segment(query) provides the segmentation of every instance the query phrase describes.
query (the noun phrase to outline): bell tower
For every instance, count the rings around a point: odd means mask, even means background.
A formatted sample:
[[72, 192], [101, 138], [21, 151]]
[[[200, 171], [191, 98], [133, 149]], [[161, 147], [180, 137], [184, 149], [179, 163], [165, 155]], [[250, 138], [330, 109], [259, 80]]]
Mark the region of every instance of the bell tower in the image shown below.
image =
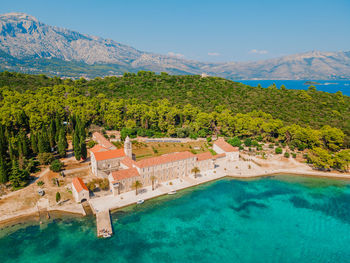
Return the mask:
[[124, 151], [126, 156], [132, 159], [132, 144], [130, 140], [129, 136], [127, 136], [124, 142]]

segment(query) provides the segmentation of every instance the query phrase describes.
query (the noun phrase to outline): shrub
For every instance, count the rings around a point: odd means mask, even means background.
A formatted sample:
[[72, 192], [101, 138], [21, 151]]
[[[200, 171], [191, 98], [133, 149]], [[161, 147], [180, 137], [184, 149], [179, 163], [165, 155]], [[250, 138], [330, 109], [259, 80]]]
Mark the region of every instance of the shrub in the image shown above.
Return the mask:
[[86, 184], [86, 185], [89, 190], [89, 191], [93, 192], [96, 188], [95, 182], [93, 181], [91, 181]]
[[45, 165], [50, 164], [54, 159], [54, 157], [52, 153], [39, 153], [38, 155], [38, 159], [40, 163], [40, 164]]
[[105, 178], [99, 182], [99, 187], [103, 190], [108, 190], [109, 188], [109, 180], [106, 178]]
[[58, 172], [62, 169], [64, 165], [60, 160], [57, 159], [53, 161], [52, 162], [50, 166], [50, 170], [54, 172]]
[[207, 137], [206, 139], [209, 144], [212, 140], [212, 138], [211, 137]]
[[282, 148], [278, 147], [275, 149], [275, 153], [278, 154], [282, 154]]
[[61, 197], [60, 192], [57, 192], [56, 195], [56, 202], [58, 203], [61, 199]]
[[287, 152], [285, 152], [284, 155], [284, 157], [289, 158], [290, 156], [291, 155]]
[[296, 158], [297, 154], [296, 156], [296, 153], [292, 153], [292, 158]]
[[259, 143], [260, 142], [264, 139], [263, 138], [260, 134], [259, 137], [258, 135], [256, 139]]
[[234, 137], [230, 139], [227, 141], [228, 143], [235, 147], [240, 147], [242, 143], [241, 141], [238, 137]]
[[38, 181], [37, 184], [39, 186], [43, 186], [44, 184], [44, 182], [42, 181]]
[[90, 140], [87, 145], [89, 148], [92, 148], [98, 143], [92, 140]]
[[250, 147], [252, 144], [252, 140], [249, 138], [247, 138], [247, 140], [246, 138], [244, 142], [245, 146]]
[[239, 146], [239, 150], [243, 150], [245, 148], [242, 146], [243, 145]]
[[269, 146], [268, 147], [272, 149], [274, 148], [274, 145], [273, 144], [269, 144]]
[[258, 141], [254, 140], [252, 140], [252, 145], [256, 147], [260, 146], [259, 145]]

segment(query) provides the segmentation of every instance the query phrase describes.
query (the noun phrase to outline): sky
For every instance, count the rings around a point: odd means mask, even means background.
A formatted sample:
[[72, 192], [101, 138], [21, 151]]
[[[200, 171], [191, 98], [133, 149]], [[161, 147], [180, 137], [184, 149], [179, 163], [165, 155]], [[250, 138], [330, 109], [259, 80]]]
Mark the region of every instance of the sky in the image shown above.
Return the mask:
[[292, 54], [316, 50], [323, 51], [350, 51], [350, 0], [214, 0], [210, 1], [202, 0], [73, 0], [13, 0], [9, 1], [1, 0], [0, 13], [23, 12], [34, 16], [44, 23], [110, 39], [133, 47], [139, 50], [203, 61], [248, 61], [272, 58]]

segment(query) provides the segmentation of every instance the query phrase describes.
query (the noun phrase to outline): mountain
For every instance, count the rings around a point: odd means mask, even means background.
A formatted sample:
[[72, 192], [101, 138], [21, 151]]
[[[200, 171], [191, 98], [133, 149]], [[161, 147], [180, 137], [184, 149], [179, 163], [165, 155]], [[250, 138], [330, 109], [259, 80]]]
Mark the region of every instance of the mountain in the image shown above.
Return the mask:
[[117, 75], [127, 72], [136, 72], [140, 70], [149, 70], [157, 72], [167, 72], [173, 74], [200, 74], [204, 72], [210, 75], [234, 79], [334, 79], [341, 78], [350, 79], [350, 52], [312, 52], [273, 59], [253, 62], [205, 63], [181, 58], [140, 51], [129, 46], [111, 40], [79, 33], [67, 29], [46, 25], [34, 17], [23, 13], [9, 13], [0, 16], [0, 70], [21, 71], [19, 72], [78, 77], [83, 76], [91, 78], [98, 76]]

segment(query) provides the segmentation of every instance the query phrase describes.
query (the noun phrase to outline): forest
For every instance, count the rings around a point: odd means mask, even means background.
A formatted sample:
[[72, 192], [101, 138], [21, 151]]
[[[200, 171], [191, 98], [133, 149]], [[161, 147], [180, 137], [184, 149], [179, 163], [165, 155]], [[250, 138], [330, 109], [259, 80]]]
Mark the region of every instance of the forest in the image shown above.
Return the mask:
[[122, 130], [122, 137], [135, 135], [154, 137], [170, 136], [175, 137], [210, 137], [215, 134], [229, 138], [230, 143], [234, 144], [239, 140], [249, 138], [259, 141], [278, 142], [288, 145], [291, 149], [308, 150], [308, 159], [316, 168], [347, 170], [350, 162], [349, 138], [350, 132], [350, 98], [339, 93], [333, 94], [317, 91], [313, 86], [307, 91], [289, 90], [284, 87], [272, 86], [266, 89], [259, 87], [252, 87], [220, 78], [193, 76], [172, 76], [165, 73], [157, 74], [151, 72], [127, 73], [120, 77], [97, 78], [89, 81], [84, 79], [73, 80], [69, 79], [49, 78], [43, 75], [29, 75], [17, 73], [1, 72], [0, 80], [0, 182], [5, 183], [10, 181], [13, 187], [24, 187], [30, 173], [34, 171], [38, 163], [49, 164], [56, 158], [64, 156], [68, 145], [67, 140], [73, 139], [74, 152], [77, 160], [86, 158], [87, 153], [85, 141], [90, 125], [94, 124], [108, 129]]

